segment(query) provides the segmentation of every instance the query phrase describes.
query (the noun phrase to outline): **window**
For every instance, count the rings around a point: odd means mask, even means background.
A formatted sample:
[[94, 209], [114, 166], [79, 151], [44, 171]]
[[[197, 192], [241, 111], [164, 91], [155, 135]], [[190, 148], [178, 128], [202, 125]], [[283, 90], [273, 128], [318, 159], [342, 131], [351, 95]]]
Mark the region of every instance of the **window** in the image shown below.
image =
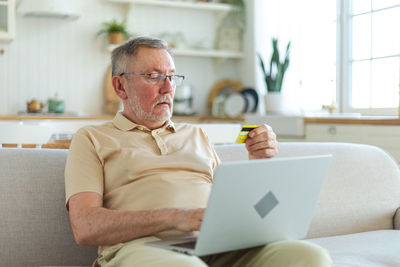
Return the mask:
[[343, 112], [358, 112], [370, 115], [396, 115], [399, 104], [400, 84], [400, 34], [398, 28], [400, 24], [400, 0], [355, 0], [351, 1], [341, 0], [341, 32], [340, 37], [342, 44], [338, 49], [341, 56], [341, 63], [339, 73], [341, 80], [342, 108]]
[[360, 113], [367, 115], [398, 115], [400, 87], [400, 0], [331, 0], [327, 1], [313, 0], [298, 1], [286, 0], [261, 0], [256, 2], [256, 11], [260, 13], [255, 19], [256, 31], [256, 50], [269, 59], [270, 51], [270, 37], [278, 37], [283, 51], [287, 40], [291, 41], [291, 55], [289, 68], [284, 80], [283, 91], [288, 97], [294, 99], [288, 107], [299, 106], [303, 112], [320, 112], [322, 105], [329, 105], [334, 100], [339, 112]]
[[[291, 41], [290, 62], [289, 67], [284, 79], [282, 91], [285, 99], [285, 108], [288, 112], [315, 111], [321, 111], [322, 105], [329, 105], [336, 100], [336, 39], [337, 9], [335, 0], [324, 1], [318, 0], [295, 1], [291, 0], [261, 0], [255, 1], [255, 20], [256, 52], [261, 54], [266, 61], [270, 60], [271, 50], [271, 37], [279, 38], [280, 52], [284, 54], [287, 43]], [[256, 86], [263, 89], [265, 85], [261, 74], [257, 79], [261, 83]]]

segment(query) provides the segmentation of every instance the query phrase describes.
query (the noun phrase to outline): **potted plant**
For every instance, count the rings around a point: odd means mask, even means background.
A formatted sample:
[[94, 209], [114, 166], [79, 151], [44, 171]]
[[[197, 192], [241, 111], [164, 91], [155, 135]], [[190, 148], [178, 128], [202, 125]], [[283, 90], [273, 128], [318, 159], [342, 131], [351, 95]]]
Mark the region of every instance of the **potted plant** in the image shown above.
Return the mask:
[[103, 28], [96, 34], [98, 35], [105, 34], [107, 35], [109, 40], [109, 44], [120, 44], [125, 40], [129, 38], [129, 34], [126, 29], [126, 21], [119, 22], [115, 19], [111, 20], [113, 21], [103, 23]]
[[289, 65], [290, 48], [291, 42], [288, 42], [284, 59], [281, 63], [281, 61], [278, 46], [278, 39], [272, 37], [272, 43], [273, 51], [270, 62], [269, 67], [269, 71], [266, 70], [264, 62], [260, 54], [257, 55], [260, 61], [261, 68], [263, 72], [267, 91], [265, 102], [267, 111], [274, 112], [281, 112], [282, 104], [283, 99], [282, 98], [281, 91], [285, 73]]

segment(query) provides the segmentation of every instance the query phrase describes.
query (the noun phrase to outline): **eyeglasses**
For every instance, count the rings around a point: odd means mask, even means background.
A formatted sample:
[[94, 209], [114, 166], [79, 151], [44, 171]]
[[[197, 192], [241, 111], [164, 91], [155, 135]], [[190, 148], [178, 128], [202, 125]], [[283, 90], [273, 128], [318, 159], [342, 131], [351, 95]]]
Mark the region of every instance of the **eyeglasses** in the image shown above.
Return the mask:
[[151, 84], [156, 85], [164, 83], [168, 77], [170, 82], [174, 85], [178, 86], [182, 84], [184, 77], [183, 75], [167, 75], [160, 73], [142, 73], [128, 72], [124, 72], [119, 75], [120, 76], [131, 74], [135, 75], [144, 76], [146, 80], [147, 81]]

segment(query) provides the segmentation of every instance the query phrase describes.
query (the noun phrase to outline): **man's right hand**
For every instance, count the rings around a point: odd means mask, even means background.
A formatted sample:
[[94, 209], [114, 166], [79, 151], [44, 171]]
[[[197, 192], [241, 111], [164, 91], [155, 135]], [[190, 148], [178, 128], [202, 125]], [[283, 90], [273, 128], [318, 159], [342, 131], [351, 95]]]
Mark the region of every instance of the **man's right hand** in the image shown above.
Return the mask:
[[199, 208], [199, 209], [177, 210], [171, 221], [171, 228], [184, 232], [198, 231], [200, 228], [205, 209], [203, 208]]
[[72, 196], [68, 201], [70, 219], [72, 228], [76, 242], [81, 245], [110, 245], [135, 239], [140, 237], [152, 235], [169, 230], [176, 230], [184, 232], [189, 232], [199, 230], [204, 212], [204, 209], [166, 209], [143, 211], [127, 211], [107, 209], [103, 207], [102, 198], [99, 194], [91, 192], [83, 192]]

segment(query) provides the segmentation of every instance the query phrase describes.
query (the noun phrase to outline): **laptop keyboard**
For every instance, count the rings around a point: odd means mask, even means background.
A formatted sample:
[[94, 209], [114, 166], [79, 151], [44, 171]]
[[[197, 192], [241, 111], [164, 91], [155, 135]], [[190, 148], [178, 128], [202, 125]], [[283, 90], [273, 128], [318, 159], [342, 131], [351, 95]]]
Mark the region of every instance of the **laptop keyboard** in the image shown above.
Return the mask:
[[185, 248], [194, 249], [196, 244], [196, 241], [189, 241], [191, 242], [187, 242], [181, 243], [173, 244], [170, 246], [173, 246]]

